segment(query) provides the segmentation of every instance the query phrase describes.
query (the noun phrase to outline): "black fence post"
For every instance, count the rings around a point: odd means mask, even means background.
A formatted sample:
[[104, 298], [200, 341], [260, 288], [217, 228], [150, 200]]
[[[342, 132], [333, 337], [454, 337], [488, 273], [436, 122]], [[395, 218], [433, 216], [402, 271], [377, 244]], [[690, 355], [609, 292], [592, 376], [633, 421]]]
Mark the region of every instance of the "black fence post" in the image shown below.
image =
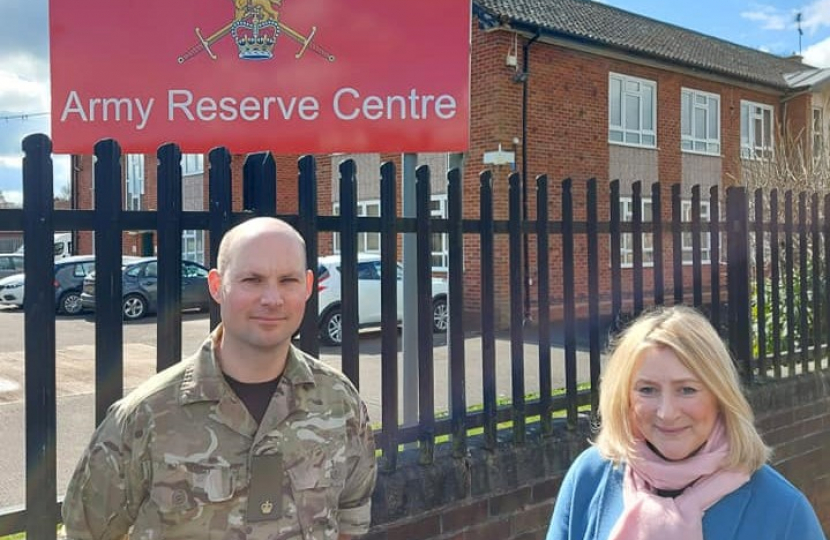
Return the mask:
[[659, 181], [652, 184], [652, 235], [653, 257], [653, 281], [654, 301], [655, 305], [663, 305], [665, 298], [663, 247], [663, 227], [661, 185]]
[[489, 450], [494, 450], [497, 442], [496, 364], [495, 337], [495, 303], [494, 299], [495, 289], [494, 262], [495, 253], [493, 199], [493, 183], [492, 172], [488, 170], [480, 173], [480, 213], [481, 223], [480, 238], [481, 248], [480, 252], [481, 286], [482, 368], [484, 412], [484, 447]]
[[[224, 235], [232, 227], [232, 188], [231, 155], [227, 148], [214, 148], [209, 154], [209, 222], [210, 256], [209, 267], [218, 269], [218, 256], [219, 246]], [[210, 327], [212, 331], [221, 320], [219, 305], [211, 300], [210, 309]]]
[[299, 217], [297, 229], [305, 240], [307, 264], [315, 274], [315, 286], [311, 296], [306, 304], [304, 317], [300, 330], [300, 348], [315, 357], [319, 355], [318, 323], [319, 297], [316, 286], [317, 261], [319, 252], [317, 190], [317, 180], [316, 161], [312, 155], [302, 156], [298, 163], [298, 209]]
[[398, 443], [398, 414], [400, 403], [398, 388], [399, 369], [398, 362], [397, 305], [397, 234], [396, 219], [397, 183], [396, 168], [394, 162], [386, 162], [381, 167], [380, 191], [381, 195], [381, 276], [387, 276], [381, 279], [381, 307], [382, 317], [381, 348], [381, 387], [383, 444], [382, 449], [381, 468], [386, 471], [394, 471], [397, 465]]
[[578, 416], [576, 334], [575, 289], [575, 265], [574, 218], [572, 189], [573, 181], [569, 178], [562, 182], [562, 201], [562, 270], [564, 334], [565, 384], [567, 408], [567, 425], [569, 429], [576, 429]]
[[157, 153], [158, 161], [158, 209], [157, 215], [158, 239], [158, 255], [157, 259], [158, 277], [157, 351], [157, 370], [161, 371], [180, 361], [182, 356], [182, 320], [181, 305], [182, 293], [181, 288], [182, 260], [182, 212], [183, 204], [182, 185], [181, 152], [176, 144], [168, 144], [159, 148]]
[[521, 174], [514, 173], [509, 176], [509, 219], [508, 223], [509, 247], [509, 254], [510, 326], [511, 375], [512, 397], [513, 429], [514, 441], [518, 444], [523, 444], [525, 440], [525, 395], [523, 317], [523, 276], [519, 270], [522, 266], [522, 226], [521, 201]]
[[755, 284], [756, 294], [755, 326], [757, 331], [758, 371], [760, 380], [766, 379], [767, 348], [766, 343], [766, 298], [765, 283], [766, 279], [765, 272], [766, 267], [765, 260], [764, 221], [764, 205], [763, 190], [759, 188], [755, 192], [754, 208], [755, 206], [754, 227], [755, 263]]
[[[594, 418], [598, 417], [600, 371], [601, 363], [600, 306], [600, 282], [598, 200], [597, 178], [592, 178], [588, 181], [587, 192], [587, 204], [588, 264], [588, 287], [589, 319], [590, 325], [589, 334], [590, 344], [589, 349], [591, 393], [591, 411]], [[659, 189], [657, 192], [659, 201]]]
[[[359, 388], [359, 376], [358, 307], [357, 238], [358, 232], [357, 219], [357, 170], [354, 160], [349, 159], [342, 162], [339, 167], [340, 174], [339, 189], [340, 232], [341, 292], [340, 320], [341, 324], [341, 364], [343, 373]], [[329, 316], [324, 316], [324, 325], [329, 320]]]
[[711, 305], [710, 322], [721, 333], [721, 290], [720, 261], [721, 257], [720, 248], [720, 233], [721, 229], [720, 220], [720, 212], [719, 191], [717, 186], [710, 187], [710, 218], [708, 230], [710, 239], [710, 286], [711, 294], [710, 301]]
[[116, 141], [104, 140], [95, 145], [96, 162], [94, 168], [96, 181], [94, 214], [96, 259], [95, 264], [95, 352], [95, 420], [96, 426], [102, 422], [110, 405], [123, 396], [123, 313], [121, 260], [122, 244], [121, 218], [122, 212], [122, 186], [121, 149]]
[[432, 284], [430, 204], [431, 194], [431, 176], [429, 168], [423, 165], [416, 168], [416, 232], [417, 242], [416, 269], [418, 297], [417, 301], [418, 311], [418, 362], [420, 449], [419, 463], [427, 465], [434, 463], [435, 412], [434, 407], [435, 400], [434, 369], [434, 353], [432, 323]]
[[632, 185], [632, 231], [633, 263], [632, 275], [633, 281], [633, 309], [635, 314], [641, 313], [644, 309], [644, 277], [643, 266], [644, 260], [643, 237], [643, 218], [642, 181], [635, 181]]
[[734, 358], [746, 382], [752, 382], [753, 378], [751, 347], [750, 311], [748, 208], [746, 190], [741, 187], [732, 187], [727, 190], [727, 207], [728, 279], [729, 307], [728, 311], [729, 331], [729, 344]]
[[541, 430], [543, 435], [549, 435], [553, 433], [552, 416], [552, 377], [551, 354], [550, 299], [550, 286], [549, 211], [548, 207], [549, 195], [548, 175], [541, 175], [536, 178], [537, 188], [536, 196], [537, 206], [536, 218], [537, 228], [537, 284], [538, 306], [538, 342], [539, 382], [541, 413]]
[[448, 172], [448, 243], [452, 248], [449, 253], [449, 325], [448, 330], [451, 400], [452, 405], [451, 416], [453, 454], [456, 458], [465, 456], [467, 451], [466, 425], [467, 405], [465, 390], [466, 386], [464, 326], [463, 322], [464, 308], [464, 274], [463, 201], [462, 178], [460, 169], [454, 168]]
[[51, 154], [52, 146], [48, 137], [39, 134], [26, 137], [21, 145], [24, 152], [23, 167], [24, 230], [26, 290], [24, 322], [25, 373], [26, 471], [26, 532], [30, 539], [56, 539], [56, 341], [54, 279], [53, 173]]

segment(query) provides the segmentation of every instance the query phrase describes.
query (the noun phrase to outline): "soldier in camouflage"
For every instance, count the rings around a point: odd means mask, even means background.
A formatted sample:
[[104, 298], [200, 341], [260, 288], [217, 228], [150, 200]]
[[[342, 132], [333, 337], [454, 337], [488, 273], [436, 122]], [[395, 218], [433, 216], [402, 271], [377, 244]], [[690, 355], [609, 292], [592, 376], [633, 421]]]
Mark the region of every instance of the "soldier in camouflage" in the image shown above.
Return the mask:
[[274, 218], [254, 218], [232, 229], [222, 240], [217, 268], [210, 272], [209, 285], [212, 296], [220, 304], [223, 321], [194, 356], [153, 377], [111, 408], [77, 467], [62, 505], [65, 533], [68, 539], [120, 539], [147, 540], [202, 539], [245, 540], [346, 539], [369, 531], [370, 503], [376, 476], [375, 448], [366, 408], [353, 385], [342, 374], [295, 348], [290, 339], [299, 327], [314, 279], [306, 266], [304, 241], [292, 227]]

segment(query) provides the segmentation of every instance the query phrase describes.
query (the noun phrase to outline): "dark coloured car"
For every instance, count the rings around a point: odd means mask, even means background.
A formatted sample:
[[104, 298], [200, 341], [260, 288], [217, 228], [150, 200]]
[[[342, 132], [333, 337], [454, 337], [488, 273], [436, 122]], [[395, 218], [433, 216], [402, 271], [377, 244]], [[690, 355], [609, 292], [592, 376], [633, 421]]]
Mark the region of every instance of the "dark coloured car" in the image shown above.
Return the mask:
[[[64, 258], [55, 261], [54, 272], [55, 276], [54, 281], [55, 299], [58, 313], [69, 315], [79, 314], [83, 309], [81, 298], [81, 293], [85, 277], [94, 271], [95, 265], [95, 255], [82, 255]], [[25, 275], [21, 273], [3, 279], [0, 283], [0, 304], [22, 306], [25, 298]], [[140, 260], [135, 257], [124, 256], [121, 265]]]
[[[124, 267], [122, 271], [123, 317], [128, 320], [135, 320], [157, 311], [158, 299], [157, 285], [158, 281], [158, 264], [156, 256], [139, 260]], [[181, 267], [182, 297], [182, 309], [191, 309], [208, 310], [210, 303], [210, 297], [207, 284], [208, 269], [197, 263], [183, 260]], [[84, 308], [95, 310], [95, 277], [94, 273], [84, 279], [81, 301]]]

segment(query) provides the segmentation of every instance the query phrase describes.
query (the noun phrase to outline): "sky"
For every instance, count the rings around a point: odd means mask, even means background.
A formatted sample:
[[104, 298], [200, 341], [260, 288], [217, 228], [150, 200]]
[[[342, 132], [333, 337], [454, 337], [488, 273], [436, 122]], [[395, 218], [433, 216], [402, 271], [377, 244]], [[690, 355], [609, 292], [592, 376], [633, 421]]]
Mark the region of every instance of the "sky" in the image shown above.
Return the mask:
[[[697, 0], [693, 2], [680, 2], [676, 0], [601, 0], [606, 4], [773, 54], [785, 56], [801, 51], [806, 63], [819, 67], [830, 67], [830, 0], [775, 0], [763, 2], [744, 0]], [[48, 19], [48, 2], [44, 0], [0, 0], [0, 189], [6, 199], [19, 203], [22, 199], [22, 162], [21, 141], [27, 134], [50, 132], [50, 112]], [[69, 182], [69, 156], [55, 156], [55, 192], [59, 193]], [[795, 21], [797, 13], [801, 13], [801, 44], [799, 50], [799, 32]]]

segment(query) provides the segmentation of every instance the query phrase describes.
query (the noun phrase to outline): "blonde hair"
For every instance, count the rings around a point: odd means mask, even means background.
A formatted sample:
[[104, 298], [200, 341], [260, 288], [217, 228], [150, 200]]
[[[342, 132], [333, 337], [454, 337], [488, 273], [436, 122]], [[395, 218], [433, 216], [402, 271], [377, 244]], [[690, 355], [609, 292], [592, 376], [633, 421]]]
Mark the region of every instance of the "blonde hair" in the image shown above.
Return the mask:
[[595, 443], [602, 455], [618, 464], [630, 458], [635, 437], [630, 418], [631, 385], [639, 360], [646, 351], [655, 347], [664, 347], [672, 351], [685, 368], [692, 372], [715, 397], [731, 449], [725, 463], [725, 468], [738, 468], [754, 472], [768, 460], [770, 452], [754, 426], [754, 413], [742, 392], [738, 374], [731, 357], [721, 338], [706, 318], [691, 308], [677, 306], [667, 308], [660, 308], [642, 315], [615, 340], [612, 353], [606, 365], [600, 385], [599, 411], [601, 424]]

